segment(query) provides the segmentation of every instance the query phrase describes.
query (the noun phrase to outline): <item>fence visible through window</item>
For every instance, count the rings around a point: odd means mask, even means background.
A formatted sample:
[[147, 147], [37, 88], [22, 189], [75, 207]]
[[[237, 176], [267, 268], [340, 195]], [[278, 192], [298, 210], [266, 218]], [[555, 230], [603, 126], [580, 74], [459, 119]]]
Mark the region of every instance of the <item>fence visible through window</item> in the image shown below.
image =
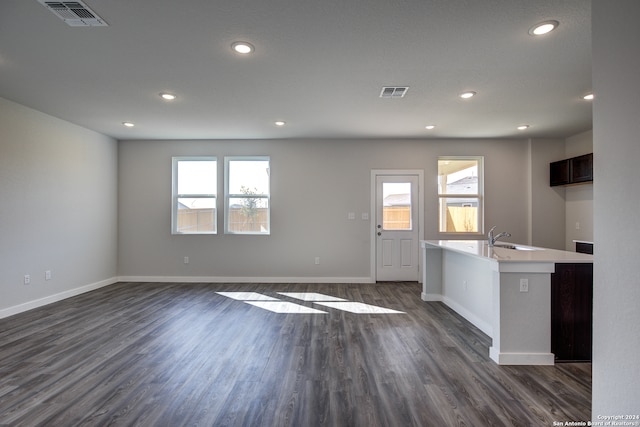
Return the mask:
[[387, 207], [383, 207], [383, 230], [411, 230], [411, 206], [389, 206]]

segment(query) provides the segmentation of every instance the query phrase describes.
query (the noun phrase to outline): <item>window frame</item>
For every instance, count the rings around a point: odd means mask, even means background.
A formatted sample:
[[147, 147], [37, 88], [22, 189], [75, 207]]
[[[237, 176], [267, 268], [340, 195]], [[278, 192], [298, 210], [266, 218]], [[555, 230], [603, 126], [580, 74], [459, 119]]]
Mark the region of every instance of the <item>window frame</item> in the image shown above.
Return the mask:
[[[478, 192], [470, 194], [454, 194], [440, 193], [440, 184], [437, 183], [437, 196], [438, 198], [437, 231], [439, 235], [459, 236], [464, 235], [480, 236], [484, 235], [484, 156], [438, 156], [437, 161], [437, 181], [438, 183], [440, 177], [439, 172], [439, 165], [440, 161], [477, 161]], [[442, 199], [476, 199], [478, 204], [477, 213], [477, 231], [441, 231], [442, 215], [441, 205]]]
[[[234, 235], [271, 235], [271, 229], [270, 216], [271, 208], [271, 182], [270, 178], [271, 162], [270, 156], [224, 156], [224, 233]], [[267, 232], [255, 231], [235, 231], [229, 230], [230, 208], [229, 199], [240, 198], [247, 198], [246, 194], [229, 193], [230, 175], [229, 177], [230, 169], [229, 164], [234, 161], [264, 161], [268, 162], [269, 178], [267, 185], [268, 194], [252, 195], [251, 198], [255, 198], [266, 199], [267, 203]]]
[[[196, 235], [209, 234], [213, 235], [217, 234], [218, 202], [218, 160], [216, 156], [172, 156], [172, 189], [171, 228], [171, 235]], [[182, 194], [178, 193], [178, 164], [182, 161], [215, 161], [216, 187], [216, 193], [212, 194], [199, 193], [189, 194]], [[193, 198], [214, 199], [214, 206], [213, 223], [215, 227], [214, 231], [182, 232], [178, 230], [178, 200], [182, 198]]]

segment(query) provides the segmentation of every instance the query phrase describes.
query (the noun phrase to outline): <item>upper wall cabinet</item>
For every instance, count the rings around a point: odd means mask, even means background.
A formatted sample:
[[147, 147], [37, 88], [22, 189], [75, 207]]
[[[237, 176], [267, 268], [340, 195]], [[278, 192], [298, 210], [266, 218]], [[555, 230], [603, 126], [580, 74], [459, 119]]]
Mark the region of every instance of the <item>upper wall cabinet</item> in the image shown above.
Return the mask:
[[593, 154], [591, 153], [585, 155], [550, 163], [550, 186], [556, 186], [580, 183], [589, 182], [593, 181]]

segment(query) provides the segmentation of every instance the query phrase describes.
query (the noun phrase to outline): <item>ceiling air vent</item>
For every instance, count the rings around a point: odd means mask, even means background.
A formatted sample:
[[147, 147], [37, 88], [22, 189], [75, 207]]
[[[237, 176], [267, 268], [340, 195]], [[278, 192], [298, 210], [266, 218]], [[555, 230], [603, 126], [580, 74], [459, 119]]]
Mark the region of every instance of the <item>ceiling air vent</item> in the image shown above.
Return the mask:
[[381, 98], [400, 98], [404, 97], [409, 87], [404, 86], [402, 87], [383, 87], [381, 92], [380, 95]]
[[63, 20], [67, 25], [75, 27], [82, 26], [109, 26], [106, 22], [83, 3], [80, 1], [57, 1], [37, 0], [43, 5], [57, 16]]

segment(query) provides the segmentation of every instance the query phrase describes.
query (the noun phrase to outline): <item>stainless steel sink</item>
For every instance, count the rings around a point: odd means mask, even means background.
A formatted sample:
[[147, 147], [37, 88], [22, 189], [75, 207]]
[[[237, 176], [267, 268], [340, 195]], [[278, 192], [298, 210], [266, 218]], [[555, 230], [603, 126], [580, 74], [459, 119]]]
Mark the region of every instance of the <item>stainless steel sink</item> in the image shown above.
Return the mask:
[[540, 250], [540, 249], [532, 247], [516, 245], [508, 244], [495, 244], [494, 247], [496, 247], [514, 250], [527, 251], [535, 251]]

